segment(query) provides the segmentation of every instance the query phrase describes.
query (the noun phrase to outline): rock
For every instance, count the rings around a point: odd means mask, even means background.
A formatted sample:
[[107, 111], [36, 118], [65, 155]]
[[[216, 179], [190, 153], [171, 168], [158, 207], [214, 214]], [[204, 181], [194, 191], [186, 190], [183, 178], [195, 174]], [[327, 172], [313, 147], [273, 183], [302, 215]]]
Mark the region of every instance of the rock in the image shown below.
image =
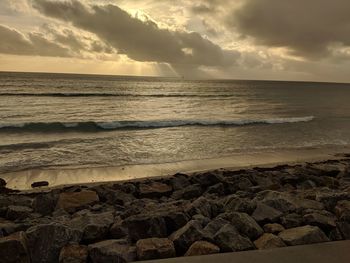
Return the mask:
[[151, 238], [147, 239], [142, 239], [138, 241], [137, 240], [136, 247], [138, 260], [145, 260], [158, 259], [171, 258], [176, 256], [176, 253], [174, 245], [172, 241], [166, 238]]
[[6, 185], [7, 184], [5, 180], [1, 178], [0, 179], [0, 188], [4, 188]]
[[12, 234], [16, 232], [18, 227], [19, 226], [11, 221], [1, 220], [0, 221], [0, 234], [4, 235], [2, 236], [7, 236]]
[[254, 240], [256, 239], [264, 233], [262, 228], [258, 225], [254, 219], [247, 214], [243, 213], [239, 213], [238, 212], [234, 213], [230, 213], [228, 217], [237, 230], [243, 235], [249, 237], [249, 238]]
[[220, 248], [217, 246], [213, 244], [206, 241], [195, 241], [197, 242], [193, 243], [185, 254], [185, 256], [197, 256], [204, 255], [215, 254], [220, 252]]
[[100, 201], [102, 201], [112, 205], [119, 205], [124, 206], [128, 203], [133, 201], [135, 198], [132, 194], [126, 193], [120, 190], [112, 189], [107, 186], [101, 185], [100, 186], [94, 187], [93, 190], [96, 191], [99, 197]]
[[125, 240], [108, 240], [100, 242], [88, 246], [89, 256], [91, 263], [106, 263], [104, 262], [113, 263], [122, 263], [131, 262], [136, 259], [136, 248], [128, 245]]
[[143, 215], [138, 215], [132, 216], [124, 220], [124, 225], [128, 230], [129, 235], [132, 241], [136, 241], [140, 239], [144, 239], [153, 237], [157, 237], [161, 238], [163, 237], [167, 237], [167, 228], [165, 220], [162, 216], [152, 215], [147, 214]]
[[246, 213], [250, 215], [251, 215], [256, 208], [256, 202], [246, 198], [238, 198], [235, 194], [227, 199], [224, 206], [224, 210], [227, 212], [239, 212]]
[[338, 202], [335, 208], [335, 212], [340, 221], [346, 221], [350, 222], [350, 200], [343, 200]]
[[86, 263], [88, 258], [88, 251], [87, 246], [76, 244], [69, 244], [65, 246], [64, 246], [61, 251], [59, 257], [59, 263]]
[[253, 185], [251, 181], [247, 178], [242, 177], [239, 181], [238, 184], [238, 189], [241, 190], [247, 190], [251, 188], [249, 187], [253, 187]]
[[339, 230], [342, 236], [345, 240], [350, 240], [350, 222], [337, 222], [337, 227]]
[[281, 217], [281, 223], [284, 227], [288, 229], [289, 228], [294, 228], [303, 225], [304, 221], [303, 217], [301, 215], [294, 213], [290, 213], [292, 214], [288, 214], [285, 216]]
[[110, 236], [114, 239], [121, 239], [126, 237], [127, 235], [127, 228], [123, 225], [123, 221], [120, 216], [116, 218], [113, 224], [110, 229]]
[[185, 188], [181, 190], [174, 191], [171, 197], [174, 199], [178, 200], [179, 199], [183, 199], [187, 200], [195, 198], [200, 196], [203, 192], [202, 187], [198, 184], [192, 184], [194, 185], [190, 185]]
[[40, 194], [34, 198], [33, 204], [32, 206], [35, 212], [44, 215], [50, 215], [54, 211], [57, 204], [58, 196], [58, 195], [52, 192], [45, 194]]
[[281, 238], [277, 236], [270, 233], [269, 233], [262, 235], [260, 238], [253, 242], [258, 249], [271, 249], [281, 247], [285, 247], [286, 245], [282, 240]]
[[268, 224], [264, 225], [263, 230], [267, 233], [277, 234], [285, 230], [285, 229], [282, 225], [275, 223], [273, 224]]
[[0, 262], [9, 263], [31, 263], [29, 254], [27, 250], [26, 240], [26, 236], [24, 232], [18, 232], [6, 237], [0, 238]]
[[224, 252], [229, 252], [242, 251], [254, 249], [254, 245], [248, 238], [241, 236], [237, 230], [232, 225], [228, 224], [224, 226], [214, 235], [213, 240], [215, 240], [215, 243], [219, 246], [221, 251]]
[[350, 200], [350, 192], [342, 192], [332, 191], [330, 192], [321, 192], [316, 194], [316, 201], [322, 202], [327, 210], [329, 211], [333, 211], [334, 207], [337, 205], [338, 201], [345, 200]]
[[329, 240], [327, 236], [316, 226], [312, 226], [309, 225], [305, 226], [288, 229], [281, 232], [278, 236], [288, 245], [294, 246], [295, 245], [300, 245], [311, 244], [315, 243], [328, 242]]
[[256, 222], [263, 224], [277, 222], [279, 219], [283, 214], [282, 212], [262, 203], [258, 203], [256, 208], [253, 213], [252, 216]]
[[217, 217], [206, 225], [206, 226], [203, 230], [204, 233], [206, 238], [210, 240], [213, 240], [214, 235], [224, 226], [227, 224], [231, 224], [230, 223], [229, 221], [224, 219], [220, 217]]
[[40, 182], [35, 182], [31, 184], [32, 189], [33, 188], [44, 187], [49, 185], [50, 184], [46, 181], [38, 181]]
[[60, 194], [58, 200], [56, 209], [64, 209], [65, 211], [72, 212], [85, 206], [91, 205], [96, 203], [99, 202], [99, 198], [96, 192], [88, 190], [84, 190], [80, 192], [65, 192]]
[[191, 216], [198, 214], [200, 214], [206, 217], [211, 218], [213, 217], [212, 205], [213, 205], [211, 201], [202, 196], [203, 197], [200, 197], [188, 205], [185, 209], [186, 213], [187, 213]]
[[114, 216], [112, 212], [107, 212], [95, 214], [89, 212], [85, 214], [74, 218], [70, 221], [70, 227], [77, 229], [83, 233], [82, 241], [89, 244], [95, 242], [102, 240], [106, 238], [108, 234], [110, 226], [112, 225], [114, 220]]
[[176, 174], [172, 179], [171, 177], [170, 183], [175, 191], [184, 189], [184, 188], [188, 187], [191, 183], [190, 183], [187, 175], [180, 174]]
[[255, 200], [260, 202], [271, 207], [284, 213], [295, 211], [297, 208], [297, 206], [295, 202], [292, 197], [288, 194], [281, 192], [280, 192], [268, 190], [259, 193], [256, 195]]
[[31, 208], [24, 206], [14, 206], [10, 205], [7, 210], [7, 213], [6, 218], [10, 220], [21, 220], [26, 218], [30, 216], [33, 211]]
[[194, 242], [197, 241], [201, 240], [203, 237], [202, 227], [200, 223], [196, 221], [190, 220], [186, 225], [170, 235], [169, 239], [173, 241], [178, 255], [183, 255]]
[[203, 228], [208, 224], [211, 222], [210, 218], [204, 216], [200, 214], [198, 214], [193, 216], [192, 215], [192, 220], [198, 221], [202, 226]]
[[202, 173], [196, 174], [191, 177], [190, 178], [192, 182], [196, 184], [196, 183], [201, 185], [202, 187], [206, 187], [214, 185], [224, 181], [224, 178], [220, 175], [214, 172], [204, 172], [206, 173]]
[[66, 245], [71, 242], [80, 242], [81, 237], [82, 233], [76, 230], [71, 229], [64, 225], [56, 223], [49, 223], [51, 224], [33, 226], [26, 231], [28, 242], [28, 248], [31, 255], [32, 263], [58, 262], [61, 249]]
[[223, 183], [219, 183], [217, 184], [216, 184], [212, 186], [208, 187], [207, 191], [206, 192], [206, 193], [211, 194], [216, 194], [220, 196], [225, 194], [225, 188]]
[[149, 184], [140, 184], [139, 189], [139, 193], [141, 198], [159, 198], [163, 196], [169, 196], [172, 192], [172, 187], [166, 184], [157, 182], [153, 182]]
[[333, 215], [332, 217], [323, 215], [319, 213], [312, 213], [310, 214], [305, 214], [303, 218], [305, 223], [309, 225], [312, 225], [320, 227], [321, 229], [330, 230], [336, 227], [335, 217]]

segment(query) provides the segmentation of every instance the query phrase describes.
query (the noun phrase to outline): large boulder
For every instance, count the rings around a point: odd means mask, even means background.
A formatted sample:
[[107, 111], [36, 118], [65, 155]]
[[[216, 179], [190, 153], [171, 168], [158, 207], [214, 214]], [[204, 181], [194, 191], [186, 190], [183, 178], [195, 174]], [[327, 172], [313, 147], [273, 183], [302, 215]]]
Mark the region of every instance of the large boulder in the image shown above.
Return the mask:
[[33, 211], [31, 208], [24, 206], [16, 206], [10, 205], [7, 210], [7, 213], [6, 218], [10, 220], [21, 220], [30, 217], [30, 216]]
[[263, 224], [277, 222], [279, 219], [283, 214], [282, 212], [271, 207], [262, 203], [258, 203], [252, 215], [252, 216], [256, 222]]
[[82, 233], [79, 231], [58, 223], [52, 223], [50, 224], [33, 226], [26, 231], [28, 242], [28, 248], [31, 255], [32, 263], [57, 262], [59, 261], [59, 255], [62, 248], [66, 245], [71, 242], [80, 242]]
[[137, 240], [136, 247], [138, 260], [145, 260], [158, 259], [171, 258], [176, 256], [176, 253], [174, 245], [172, 241], [167, 238], [151, 238], [147, 239], [142, 239], [138, 241]]
[[297, 205], [293, 199], [289, 194], [282, 192], [267, 190], [268, 191], [263, 191], [257, 194], [255, 198], [255, 200], [271, 207], [281, 212], [285, 213], [289, 212], [294, 211], [297, 209]]
[[88, 246], [89, 258], [91, 263], [106, 263], [104, 262], [113, 263], [122, 263], [131, 262], [136, 259], [136, 248], [132, 246], [129, 246], [125, 240], [107, 240], [105, 241], [99, 242]]
[[301, 245], [317, 243], [325, 242], [329, 241], [328, 237], [316, 226], [312, 226], [309, 225], [305, 226], [288, 229], [284, 231], [280, 232], [278, 236], [288, 245], [294, 246], [295, 245]]
[[231, 223], [227, 220], [226, 220], [219, 216], [207, 224], [203, 230], [204, 233], [206, 238], [212, 241], [214, 239], [214, 235], [224, 226], [227, 224], [229, 224]]
[[282, 240], [281, 238], [273, 234], [267, 233], [265, 233], [265, 234], [255, 241], [254, 242], [255, 246], [259, 249], [271, 249], [281, 247], [285, 247], [286, 245]]
[[247, 214], [245, 213], [239, 213], [235, 212], [237, 213], [229, 213], [227, 217], [239, 232], [243, 235], [248, 237], [253, 240], [257, 239], [260, 236], [264, 233], [263, 229], [258, 225], [254, 219]]
[[317, 226], [328, 231], [336, 227], [336, 225], [335, 216], [331, 215], [327, 216], [320, 213], [312, 213], [304, 215], [304, 222], [309, 225], [312, 225]]
[[30, 258], [29, 254], [27, 250], [27, 245], [26, 236], [24, 232], [18, 232], [6, 237], [0, 238], [0, 262], [9, 263], [30, 263]]
[[169, 196], [172, 192], [172, 187], [166, 184], [158, 182], [151, 182], [153, 183], [145, 184], [140, 184], [139, 189], [139, 194], [141, 198], [159, 198], [163, 196]]
[[96, 242], [102, 240], [107, 237], [109, 230], [110, 226], [113, 224], [114, 218], [113, 212], [108, 212], [93, 214], [90, 211], [84, 214], [76, 217], [71, 220], [70, 225], [73, 228], [77, 229], [83, 233], [82, 241], [86, 243], [91, 243]]
[[228, 197], [224, 203], [224, 210], [227, 212], [239, 212], [246, 213], [250, 215], [251, 215], [256, 208], [257, 203], [248, 198], [240, 198], [236, 195], [230, 195], [232, 196], [228, 196]]
[[193, 243], [185, 254], [185, 256], [197, 256], [204, 255], [215, 254], [220, 252], [220, 248], [217, 246], [209, 242], [205, 241], [195, 241], [197, 242]]
[[57, 204], [58, 196], [59, 195], [53, 192], [49, 192], [51, 193], [41, 194], [37, 195], [34, 199], [32, 206], [35, 212], [44, 215], [50, 215], [54, 211]]
[[84, 191], [76, 192], [65, 192], [60, 194], [58, 199], [57, 206], [58, 209], [62, 209], [69, 212], [73, 212], [78, 209], [99, 202], [99, 198], [96, 192], [88, 190], [82, 190]]
[[221, 251], [224, 252], [229, 252], [242, 251], [254, 249], [254, 245], [248, 238], [241, 236], [237, 230], [232, 225], [228, 224], [225, 224], [213, 237], [213, 239], [218, 246], [219, 246]]
[[194, 242], [202, 240], [204, 236], [202, 229], [202, 225], [197, 221], [191, 220], [184, 226], [172, 234], [171, 234], [169, 238], [173, 241], [178, 255], [183, 255]]
[[215, 216], [216, 208], [212, 206], [216, 205], [210, 200], [204, 197], [200, 197], [188, 205], [185, 209], [186, 213], [187, 213], [191, 216], [198, 214], [200, 214], [206, 217], [211, 218], [214, 216]]
[[59, 263], [86, 263], [88, 258], [88, 250], [87, 246], [76, 244], [68, 244], [62, 248], [59, 258]]

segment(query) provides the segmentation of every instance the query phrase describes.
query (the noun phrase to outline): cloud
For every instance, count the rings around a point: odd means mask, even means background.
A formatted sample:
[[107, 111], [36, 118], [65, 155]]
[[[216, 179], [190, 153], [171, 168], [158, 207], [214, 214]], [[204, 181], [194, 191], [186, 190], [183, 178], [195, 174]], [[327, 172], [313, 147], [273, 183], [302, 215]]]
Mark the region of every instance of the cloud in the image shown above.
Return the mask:
[[331, 47], [335, 44], [350, 46], [350, 18], [349, 14], [350, 6], [350, 1], [346, 0], [295, 0], [291, 1], [283, 0], [245, 0], [241, 6], [233, 11], [226, 21], [230, 28], [235, 28], [244, 37], [250, 37], [254, 39], [255, 43], [271, 47], [280, 47], [287, 48], [291, 54], [308, 58], [320, 58], [331, 55], [332, 52]]
[[46, 56], [67, 57], [71, 57], [72, 55], [68, 49], [50, 41], [42, 36], [41, 34], [35, 33], [31, 33], [26, 37], [19, 32], [13, 29], [0, 25], [0, 53], [6, 54], [19, 55], [29, 55]]
[[86, 5], [76, 0], [64, 1], [33, 0], [35, 8], [45, 15], [71, 24], [76, 27], [95, 34], [103, 41], [117, 50], [119, 54], [124, 54], [135, 61], [148, 62], [168, 63], [179, 69], [182, 65], [197, 67], [203, 66], [220, 67], [224, 67], [233, 65], [239, 56], [238, 52], [224, 50], [219, 46], [195, 32], [173, 31], [161, 28], [154, 22], [149, 20], [143, 21], [133, 17], [128, 13], [117, 6], [113, 5]]

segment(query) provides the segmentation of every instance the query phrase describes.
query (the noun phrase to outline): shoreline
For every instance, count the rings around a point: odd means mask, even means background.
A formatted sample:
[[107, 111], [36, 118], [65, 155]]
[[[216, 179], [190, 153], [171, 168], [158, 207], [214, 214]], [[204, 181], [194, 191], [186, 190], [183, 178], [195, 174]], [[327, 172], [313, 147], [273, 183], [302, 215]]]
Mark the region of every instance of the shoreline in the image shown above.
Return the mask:
[[[269, 249], [344, 240], [350, 240], [350, 154], [336, 155], [328, 153], [319, 156], [323, 161], [302, 161], [292, 164], [283, 163], [264, 165], [254, 165], [248, 168], [220, 169], [188, 174], [180, 173], [170, 176], [139, 178], [133, 180], [64, 186], [52, 188], [39, 188], [34, 191], [13, 192], [7, 189], [6, 181], [0, 181], [0, 257], [7, 262], [31, 262], [35, 263], [54, 262], [90, 262], [94, 263], [109, 262], [127, 262], [243, 251]], [[298, 160], [305, 157], [299, 153]]]
[[189, 174], [197, 172], [202, 172], [221, 169], [237, 170], [257, 166], [273, 166], [287, 164], [294, 164], [327, 160], [336, 159], [343, 154], [350, 153], [350, 147], [342, 147], [290, 149], [274, 151], [275, 150], [267, 150], [263, 152], [258, 152], [239, 154], [218, 158], [182, 161], [170, 163], [129, 165], [116, 167], [69, 168], [35, 169], [4, 173], [0, 174], [0, 178], [4, 179], [7, 183], [7, 187], [14, 190], [27, 191], [33, 190], [31, 184], [36, 182], [47, 181], [50, 186], [40, 189], [47, 189], [75, 185], [97, 184], [101, 183], [120, 182], [135, 180], [170, 176], [177, 173], [185, 173]]

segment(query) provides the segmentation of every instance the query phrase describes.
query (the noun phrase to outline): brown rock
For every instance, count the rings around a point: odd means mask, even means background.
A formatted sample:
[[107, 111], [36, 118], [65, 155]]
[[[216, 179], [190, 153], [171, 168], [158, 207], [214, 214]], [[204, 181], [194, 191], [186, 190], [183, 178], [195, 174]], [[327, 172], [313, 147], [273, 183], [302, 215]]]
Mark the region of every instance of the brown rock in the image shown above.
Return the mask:
[[18, 232], [6, 237], [0, 238], [0, 262], [13, 263], [29, 263], [30, 261], [29, 253], [28, 253], [26, 245], [26, 237], [24, 232]]
[[340, 220], [347, 221], [349, 221], [350, 223], [350, 201], [348, 200], [343, 200], [338, 202], [336, 207], [335, 208], [335, 212], [337, 216]]
[[282, 239], [275, 235], [268, 233], [266, 234], [265, 232], [265, 234], [255, 241], [254, 242], [255, 246], [259, 249], [269, 249], [281, 247], [285, 247], [286, 245], [282, 240]]
[[143, 239], [139, 240], [136, 244], [137, 256], [139, 260], [143, 260], [160, 259], [175, 257], [176, 255], [175, 249], [174, 245], [172, 241], [166, 238], [151, 238], [147, 239]]
[[312, 226], [309, 225], [305, 226], [288, 229], [280, 233], [279, 236], [287, 245], [292, 245], [290, 246], [299, 245], [311, 244], [315, 243], [328, 242], [329, 240], [327, 236], [316, 226]]
[[75, 192], [69, 193], [71, 192], [60, 193], [56, 208], [60, 209], [60, 208], [65, 210], [69, 212], [74, 212], [76, 209], [99, 202], [99, 198], [96, 192], [88, 190], [84, 190], [80, 192]]
[[158, 198], [164, 196], [170, 195], [172, 191], [172, 187], [166, 184], [161, 183], [157, 182], [153, 182], [149, 184], [141, 184], [139, 187], [139, 189], [140, 197], [145, 198]]
[[185, 255], [186, 256], [197, 256], [204, 255], [215, 254], [220, 252], [220, 248], [217, 246], [213, 244], [206, 241], [198, 241], [194, 243], [193, 243], [188, 250]]
[[269, 233], [276, 234], [285, 230], [285, 229], [282, 225], [275, 223], [273, 224], [268, 224], [264, 225], [264, 227], [263, 228], [266, 233]]
[[331, 229], [336, 227], [335, 217], [333, 216], [329, 216], [323, 215], [319, 213], [310, 213], [312, 214], [307, 214], [303, 217], [305, 222], [310, 225], [314, 225], [319, 227], [322, 229], [330, 230]]
[[88, 251], [87, 246], [85, 246], [77, 244], [69, 244], [62, 248], [59, 258], [59, 263], [85, 263], [87, 260], [88, 255]]
[[30, 216], [30, 214], [34, 211], [30, 208], [25, 206], [12, 206], [12, 205], [8, 207], [6, 218], [12, 220], [19, 220], [24, 219]]

